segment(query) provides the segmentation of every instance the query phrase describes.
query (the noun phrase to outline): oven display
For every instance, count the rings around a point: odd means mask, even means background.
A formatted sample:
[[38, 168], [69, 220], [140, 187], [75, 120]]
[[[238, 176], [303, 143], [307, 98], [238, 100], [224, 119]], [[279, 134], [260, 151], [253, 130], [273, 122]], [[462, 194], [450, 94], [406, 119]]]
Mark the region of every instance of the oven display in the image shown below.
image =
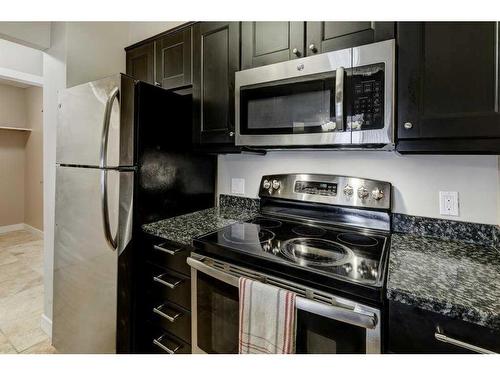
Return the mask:
[[337, 183], [330, 183], [311, 181], [296, 181], [294, 189], [295, 193], [300, 193], [320, 195], [331, 196], [336, 196], [337, 192]]

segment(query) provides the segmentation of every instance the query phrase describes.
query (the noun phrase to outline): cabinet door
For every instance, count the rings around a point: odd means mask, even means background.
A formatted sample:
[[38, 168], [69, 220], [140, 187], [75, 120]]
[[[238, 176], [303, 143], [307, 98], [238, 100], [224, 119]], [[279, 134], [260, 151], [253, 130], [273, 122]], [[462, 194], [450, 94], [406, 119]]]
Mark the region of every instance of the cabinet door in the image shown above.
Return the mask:
[[[427, 22], [423, 23], [398, 23], [398, 139], [403, 140], [411, 139], [416, 140], [429, 139], [439, 152], [441, 145], [445, 152], [448, 147], [444, 141], [436, 141], [447, 139], [460, 147], [459, 139], [473, 140], [478, 138], [489, 139], [500, 137], [500, 119], [499, 108], [498, 24], [494, 22]], [[461, 152], [459, 148], [451, 151]]]
[[193, 108], [194, 134], [196, 143], [213, 144], [234, 144], [234, 95], [235, 73], [239, 68], [239, 22], [202, 22], [194, 25], [194, 45]]
[[306, 41], [306, 56], [347, 48], [394, 38], [395, 32], [395, 22], [331, 22], [306, 22], [306, 32], [307, 36]]
[[241, 38], [242, 44], [242, 69], [246, 69], [288, 60], [304, 56], [304, 36], [305, 22], [242, 22]]
[[192, 84], [192, 61], [191, 57], [192, 45], [192, 30], [189, 26], [188, 28], [166, 35], [157, 40], [156, 45], [156, 78], [157, 84], [166, 89], [176, 88]]
[[126, 51], [126, 73], [136, 79], [147, 82], [153, 84], [155, 79], [154, 76], [154, 41], [149, 43], [145, 44]]

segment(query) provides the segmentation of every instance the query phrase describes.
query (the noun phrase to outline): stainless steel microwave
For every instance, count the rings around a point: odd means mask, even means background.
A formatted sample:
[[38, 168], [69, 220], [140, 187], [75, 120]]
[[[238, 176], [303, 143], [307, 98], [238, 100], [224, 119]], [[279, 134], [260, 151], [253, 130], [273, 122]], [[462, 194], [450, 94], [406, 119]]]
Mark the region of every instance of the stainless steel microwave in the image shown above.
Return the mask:
[[236, 145], [262, 147], [285, 147], [289, 146], [309, 148], [324, 147], [390, 149], [394, 148], [395, 40], [385, 41], [245, 70], [236, 73], [235, 97], [236, 121]]

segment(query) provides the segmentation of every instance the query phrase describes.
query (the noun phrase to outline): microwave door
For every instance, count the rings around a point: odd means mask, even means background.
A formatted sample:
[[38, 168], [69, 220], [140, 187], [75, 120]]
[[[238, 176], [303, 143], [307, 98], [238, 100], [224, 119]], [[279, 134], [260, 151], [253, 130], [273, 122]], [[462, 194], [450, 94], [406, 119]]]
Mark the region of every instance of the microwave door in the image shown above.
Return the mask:
[[242, 71], [236, 73], [236, 144], [243, 146], [277, 147], [282, 146], [298, 146], [307, 147], [312, 146], [351, 145], [351, 138], [348, 123], [347, 87], [351, 68], [351, 49], [347, 49]]

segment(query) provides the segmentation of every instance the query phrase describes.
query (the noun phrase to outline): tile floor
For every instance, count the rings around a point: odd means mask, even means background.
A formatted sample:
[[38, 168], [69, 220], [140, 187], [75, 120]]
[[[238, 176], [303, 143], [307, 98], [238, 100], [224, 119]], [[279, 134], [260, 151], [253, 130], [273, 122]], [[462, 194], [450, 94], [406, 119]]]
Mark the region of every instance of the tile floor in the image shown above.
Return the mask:
[[0, 234], [0, 353], [20, 353], [27, 354], [42, 353], [46, 354], [55, 353], [55, 349], [51, 346], [49, 337], [40, 329], [40, 324], [43, 307], [43, 239], [38, 235], [26, 230], [21, 230], [7, 233]]

